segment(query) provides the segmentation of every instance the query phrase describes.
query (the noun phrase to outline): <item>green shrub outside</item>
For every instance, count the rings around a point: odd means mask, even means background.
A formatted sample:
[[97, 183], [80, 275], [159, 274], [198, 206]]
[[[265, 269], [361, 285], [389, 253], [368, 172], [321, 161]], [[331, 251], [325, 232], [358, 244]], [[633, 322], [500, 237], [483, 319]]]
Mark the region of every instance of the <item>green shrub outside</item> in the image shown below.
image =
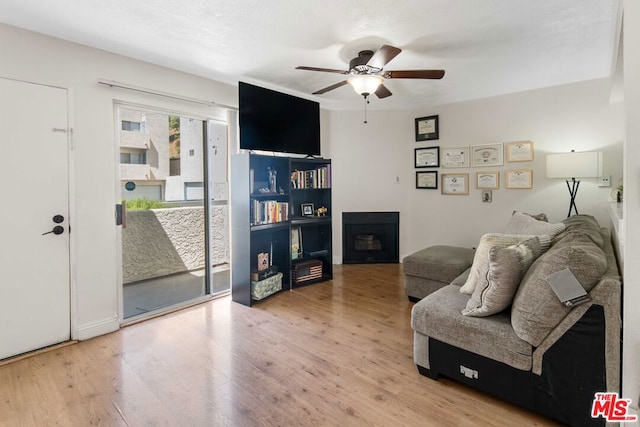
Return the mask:
[[126, 200], [126, 209], [131, 211], [132, 210], [140, 210], [159, 209], [164, 208], [167, 206], [160, 201], [153, 200], [149, 200], [145, 198], [139, 199], [140, 198], [136, 199]]

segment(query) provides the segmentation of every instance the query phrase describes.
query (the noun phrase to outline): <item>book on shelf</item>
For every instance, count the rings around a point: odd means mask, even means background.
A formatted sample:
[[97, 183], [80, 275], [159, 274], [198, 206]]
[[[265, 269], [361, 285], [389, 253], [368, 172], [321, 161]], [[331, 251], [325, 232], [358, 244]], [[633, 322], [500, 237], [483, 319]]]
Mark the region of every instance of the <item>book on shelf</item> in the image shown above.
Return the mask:
[[331, 177], [330, 165], [324, 165], [315, 169], [298, 171], [300, 170], [294, 170], [291, 177], [291, 181], [293, 189], [320, 189], [331, 188]]
[[267, 200], [263, 201], [254, 199], [251, 206], [251, 225], [261, 225], [274, 223], [288, 221], [289, 217], [289, 206], [288, 202], [281, 202], [273, 200]]

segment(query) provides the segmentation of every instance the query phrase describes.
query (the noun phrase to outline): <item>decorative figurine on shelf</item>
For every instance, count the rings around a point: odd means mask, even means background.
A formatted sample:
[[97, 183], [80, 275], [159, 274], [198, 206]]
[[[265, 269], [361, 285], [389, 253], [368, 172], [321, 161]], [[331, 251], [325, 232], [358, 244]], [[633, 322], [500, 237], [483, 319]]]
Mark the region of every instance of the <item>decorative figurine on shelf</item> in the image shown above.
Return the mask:
[[276, 169], [268, 168], [269, 189], [271, 193], [277, 193], [277, 173]]
[[316, 214], [318, 216], [324, 216], [327, 214], [328, 210], [326, 207], [322, 206], [317, 209]]

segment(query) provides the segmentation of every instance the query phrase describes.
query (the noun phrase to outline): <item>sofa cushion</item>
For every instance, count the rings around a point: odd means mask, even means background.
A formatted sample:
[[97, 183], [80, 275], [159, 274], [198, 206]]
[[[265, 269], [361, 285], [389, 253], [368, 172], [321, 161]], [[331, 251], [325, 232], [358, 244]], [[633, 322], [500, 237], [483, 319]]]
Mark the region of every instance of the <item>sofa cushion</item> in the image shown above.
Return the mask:
[[515, 368], [523, 370], [530, 370], [532, 366], [532, 348], [530, 344], [520, 338], [515, 334], [510, 322], [508, 312], [504, 312], [491, 316], [482, 318], [463, 316], [460, 311], [466, 306], [468, 297], [459, 293], [457, 285], [447, 285], [415, 304], [412, 310], [411, 325], [415, 331], [456, 347], [464, 349], [506, 364]]
[[467, 280], [471, 270], [471, 267], [470, 267], [453, 280], [450, 284], [453, 285], [460, 287], [463, 286], [466, 281]]
[[515, 332], [522, 339], [537, 347], [555, 326], [569, 313], [571, 309], [563, 305], [548, 284], [546, 278], [551, 274], [564, 269], [568, 267], [588, 293], [593, 289], [607, 269], [607, 262], [604, 252], [596, 245], [591, 243], [587, 245], [553, 247], [534, 262], [525, 275], [514, 299], [511, 312], [511, 322]]
[[552, 237], [563, 231], [567, 226], [563, 223], [553, 224], [535, 219], [529, 215], [515, 210], [510, 219], [504, 232], [506, 234], [538, 235], [551, 235]]
[[523, 276], [531, 265], [542, 253], [542, 248], [538, 238], [534, 237], [514, 245], [506, 247], [495, 246], [490, 249], [489, 256], [489, 266], [487, 276], [487, 280], [477, 284], [471, 297], [461, 314], [468, 316], [485, 317], [499, 312], [510, 306]]
[[549, 247], [551, 239], [550, 236], [516, 235], [494, 233], [490, 233], [482, 236], [475, 253], [470, 273], [465, 283], [460, 289], [460, 293], [471, 295], [478, 284], [482, 287], [486, 287], [487, 275], [489, 268], [489, 253], [492, 247], [496, 246], [501, 247], [507, 247], [535, 237], [539, 239], [543, 251], [546, 251]]
[[426, 248], [404, 258], [403, 261], [403, 270], [405, 274], [430, 279], [448, 284], [466, 270], [472, 263], [474, 254], [473, 250], [468, 248], [438, 245]]

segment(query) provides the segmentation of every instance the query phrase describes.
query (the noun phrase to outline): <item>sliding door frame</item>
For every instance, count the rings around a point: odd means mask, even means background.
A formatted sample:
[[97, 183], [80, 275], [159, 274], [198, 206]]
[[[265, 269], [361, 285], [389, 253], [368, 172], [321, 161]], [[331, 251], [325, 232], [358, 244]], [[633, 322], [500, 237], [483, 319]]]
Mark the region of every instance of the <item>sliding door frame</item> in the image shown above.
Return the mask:
[[[219, 117], [204, 115], [178, 109], [158, 107], [114, 99], [113, 104], [114, 153], [116, 186], [114, 206], [121, 203], [120, 156], [120, 138], [119, 134], [120, 120], [120, 109], [136, 110], [158, 114], [163, 114], [202, 121], [203, 131], [203, 188], [204, 220], [205, 233], [204, 238], [205, 270], [204, 281], [205, 279], [204, 295], [183, 302], [150, 312], [146, 315], [138, 315], [128, 319], [124, 319], [124, 296], [122, 232], [122, 227], [118, 225], [116, 233], [117, 296], [118, 306], [118, 318], [121, 326], [140, 321], [207, 301], [221, 295], [225, 295], [231, 291], [213, 294], [212, 289], [211, 234], [211, 210], [212, 202], [210, 198], [212, 194], [210, 181], [212, 164], [210, 157], [208, 122], [216, 122], [225, 124], [228, 133], [229, 122]], [[229, 142], [227, 137], [227, 158], [230, 154]]]

